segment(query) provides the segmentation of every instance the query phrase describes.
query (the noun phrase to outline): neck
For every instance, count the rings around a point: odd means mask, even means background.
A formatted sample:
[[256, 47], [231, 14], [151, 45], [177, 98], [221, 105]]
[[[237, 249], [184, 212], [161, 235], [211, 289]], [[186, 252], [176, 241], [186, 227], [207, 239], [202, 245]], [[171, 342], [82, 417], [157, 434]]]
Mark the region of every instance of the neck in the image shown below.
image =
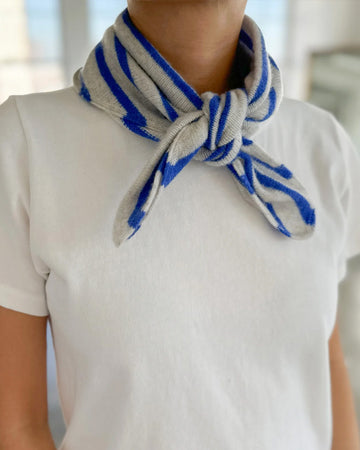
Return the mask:
[[195, 1], [159, 0], [128, 0], [128, 9], [130, 17], [133, 23], [146, 38], [184, 79], [187, 83], [191, 85], [199, 95], [204, 92], [209, 91], [220, 94], [239, 85], [239, 80], [233, 72], [240, 69], [234, 67], [239, 36], [247, 0], [199, 0]]

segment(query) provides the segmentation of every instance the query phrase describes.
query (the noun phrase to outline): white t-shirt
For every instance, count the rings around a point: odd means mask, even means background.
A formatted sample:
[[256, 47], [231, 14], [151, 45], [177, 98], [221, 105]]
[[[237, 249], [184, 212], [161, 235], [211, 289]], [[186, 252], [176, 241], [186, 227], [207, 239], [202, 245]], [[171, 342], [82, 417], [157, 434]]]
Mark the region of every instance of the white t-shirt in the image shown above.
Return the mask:
[[11, 96], [0, 106], [0, 304], [8, 308], [37, 316], [49, 315], [57, 366], [59, 396], [67, 430], [60, 450], [331, 450], [332, 420], [328, 343], [336, 318], [339, 282], [345, 276], [347, 259], [360, 252], [360, 157], [345, 131], [330, 113], [304, 102], [284, 98], [276, 117], [257, 135], [256, 141], [278, 161], [284, 163], [305, 186], [316, 208], [317, 220], [314, 236], [305, 240], [289, 239], [271, 226], [260, 211], [244, 201], [229, 171], [192, 160], [165, 189], [150, 215], [133, 238], [116, 248], [112, 241], [112, 228], [117, 206], [156, 148], [157, 143], [138, 136], [97, 108], [81, 99], [71, 87], [55, 91]]

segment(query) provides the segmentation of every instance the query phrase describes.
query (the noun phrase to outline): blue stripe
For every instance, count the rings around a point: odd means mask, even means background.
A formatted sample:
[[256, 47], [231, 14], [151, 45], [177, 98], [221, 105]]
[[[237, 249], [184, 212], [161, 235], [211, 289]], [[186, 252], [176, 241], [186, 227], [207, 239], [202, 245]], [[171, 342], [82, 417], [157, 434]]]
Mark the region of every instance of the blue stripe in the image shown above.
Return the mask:
[[272, 55], [268, 55], [270, 60], [271, 65], [277, 69], [279, 72], [279, 68], [272, 57], [270, 56]]
[[265, 202], [263, 202], [272, 215], [276, 220], [278, 222], [278, 226], [277, 229], [287, 236], [290, 237], [292, 236], [290, 232], [287, 230], [285, 226], [281, 220], [277, 215], [271, 203]]
[[238, 157], [241, 157], [244, 161], [244, 169], [248, 179], [252, 187], [253, 188], [254, 188], [253, 181], [253, 172], [252, 157], [248, 154], [242, 151], [241, 150], [238, 154]]
[[218, 128], [215, 143], [217, 146], [221, 137], [226, 124], [227, 118], [230, 110], [231, 104], [231, 96], [230, 91], [227, 91], [226, 94], [225, 104], [219, 120]]
[[[130, 71], [128, 64], [127, 56], [127, 52], [125, 48], [118, 39], [116, 35], [114, 37], [115, 47], [119, 63], [123, 71], [128, 78], [133, 84], [133, 85], [137, 87]], [[163, 104], [168, 113], [168, 118], [173, 122], [178, 116], [177, 112], [174, 109], [170, 104], [163, 93], [158, 89], [159, 94]]]
[[199, 147], [185, 157], [181, 158], [173, 165], [168, 161], [168, 152], [165, 152], [158, 166], [158, 170], [162, 171], [162, 178], [161, 183], [165, 188], [178, 174], [190, 161], [201, 148], [203, 146], [199, 146]]
[[283, 164], [279, 166], [274, 167], [257, 157], [249, 154], [242, 150], [239, 154], [238, 156], [243, 157], [246, 155], [271, 170], [272, 170], [281, 176], [286, 179], [291, 179], [293, 176], [292, 172]]
[[253, 141], [244, 137], [243, 136], [242, 141], [243, 146], [249, 146], [253, 144]]
[[136, 227], [133, 233], [126, 239], [127, 241], [133, 237], [136, 232], [137, 232], [140, 227], [139, 225], [138, 227]]
[[219, 108], [220, 101], [220, 97], [218, 94], [214, 94], [209, 103], [209, 109], [210, 115], [209, 120], [208, 135], [206, 140], [203, 146], [209, 149], [210, 150], [211, 143], [213, 131], [214, 129], [214, 123], [216, 114]]
[[240, 35], [240, 40], [251, 50], [253, 50], [253, 43], [251, 38], [248, 33], [247, 33], [242, 29], [241, 28]]
[[221, 155], [224, 153], [231, 142], [220, 146], [219, 146], [213, 151], [210, 154], [205, 160], [204, 158], [204, 162], [207, 161], [217, 160], [216, 158], [220, 157], [219, 159], [221, 159]]
[[128, 97], [120, 86], [118, 85], [106, 63], [104, 55], [102, 43], [100, 42], [96, 45], [95, 51], [96, 59], [98, 66], [100, 72], [111, 91], [118, 101], [124, 108], [132, 117], [136, 118], [136, 123], [140, 126], [146, 126], [147, 122], [146, 119], [135, 106]]
[[153, 139], [153, 136], [140, 127], [146, 127], [147, 123], [146, 119], [134, 105], [113, 77], [106, 63], [103, 50], [102, 44], [100, 41], [95, 48], [95, 54], [98, 67], [101, 74], [111, 91], [118, 101], [125, 109], [127, 112], [126, 116], [122, 117], [121, 118], [124, 124], [132, 131], [144, 137]]
[[[225, 157], [229, 154], [233, 147], [235, 140], [234, 138], [233, 140], [223, 146], [224, 147], [224, 151], [222, 153], [219, 157], [215, 159], [213, 157], [213, 161], [217, 161], [225, 159]], [[234, 159], [235, 159], [238, 157], [236, 156]]]
[[151, 190], [152, 185], [155, 174], [157, 170], [157, 167], [154, 167], [153, 171], [140, 192], [134, 209], [128, 220], [129, 227], [136, 228], [135, 233], [139, 227], [141, 222], [144, 218], [146, 214], [141, 208], [145, 204]]
[[126, 116], [125, 116], [120, 117], [120, 118], [123, 124], [134, 133], [141, 135], [141, 136], [157, 142], [161, 139], [151, 134], [146, 128], [144, 129], [140, 128], [138, 124]]
[[140, 226], [136, 227], [136, 228], [132, 234], [127, 238], [127, 240], [131, 239], [138, 230], [139, 230]]
[[275, 109], [276, 105], [276, 98], [277, 98], [275, 90], [273, 86], [270, 90], [269, 95], [269, 107], [268, 112], [265, 117], [264, 117], [261, 119], [255, 119], [250, 117], [246, 117], [245, 120], [245, 121], [254, 122], [262, 122], [268, 119], [273, 113]]
[[261, 164], [268, 168], [272, 170], [281, 176], [286, 179], [291, 179], [293, 176], [292, 172], [285, 166], [282, 164], [279, 166], [274, 167], [270, 165], [262, 160], [254, 156], [252, 158]]
[[141, 209], [146, 202], [151, 191], [156, 173], [160, 171], [162, 175], [161, 185], [166, 187], [187, 164], [193, 157], [201, 147], [200, 147], [192, 153], [181, 159], [174, 165], [170, 164], [167, 160], [169, 155], [168, 152], [165, 152], [158, 164], [154, 167], [152, 172], [139, 194], [136, 205], [128, 220], [128, 224], [131, 228], [135, 228], [134, 232], [128, 239], [135, 234], [136, 231], [140, 228], [140, 224], [143, 220], [146, 214], [142, 209]]
[[166, 97], [165, 94], [163, 94], [161, 90], [158, 89], [158, 92], [162, 101], [163, 104], [168, 114], [168, 117], [171, 121], [175, 121], [179, 116], [175, 109], [172, 106]]
[[[126, 50], [119, 40], [115, 34], [115, 46], [118, 60], [122, 69], [131, 82], [136, 86], [135, 82], [132, 76], [128, 65], [127, 56]], [[158, 89], [159, 94], [163, 104], [165, 108], [168, 113], [168, 117], [172, 122], [178, 118], [178, 114], [166, 98], [162, 91]]]
[[128, 220], [128, 225], [132, 227], [130, 228], [135, 228], [134, 232], [131, 236], [136, 233], [136, 231], [140, 228], [140, 224], [144, 218], [145, 214], [141, 209], [134, 209]]
[[80, 93], [80, 94], [86, 101], [91, 102], [91, 97], [89, 92], [84, 83], [83, 81], [82, 83]]
[[250, 194], [254, 194], [255, 191], [249, 182], [248, 178], [247, 178], [246, 174], [244, 174], [240, 176], [239, 175], [235, 168], [233, 167], [232, 163], [231, 163], [226, 166], [239, 182], [248, 190]]
[[260, 183], [266, 187], [279, 190], [289, 195], [294, 201], [297, 206], [302, 217], [305, 223], [309, 225], [314, 225], [315, 221], [315, 211], [310, 205], [306, 198], [296, 191], [287, 187], [273, 179], [261, 173], [255, 169], [256, 176]]
[[262, 56], [262, 76], [255, 93], [254, 96], [250, 102], [250, 105], [257, 101], [264, 93], [265, 92], [268, 81], [268, 56], [267, 56], [265, 44], [264, 39], [262, 34], [260, 34], [261, 38]]
[[[141, 221], [143, 220], [145, 216], [145, 212], [141, 210], [141, 206], [145, 203], [147, 197], [145, 193], [145, 190], [143, 189], [140, 194], [136, 205], [128, 220], [128, 225], [132, 227], [133, 228], [139, 228], [140, 226]], [[146, 186], [146, 192], [149, 188], [149, 186], [148, 182], [144, 185], [144, 189]]]
[[136, 85], [132, 76], [128, 65], [127, 54], [126, 50], [119, 40], [115, 34], [114, 39], [114, 43], [118, 60], [121, 67], [123, 71], [128, 78], [133, 84], [135, 87]]
[[145, 37], [136, 27], [133, 23], [131, 19], [127, 8], [126, 7], [122, 14], [123, 21], [128, 27], [134, 36], [154, 60], [167, 74], [175, 84], [186, 96], [194, 105], [197, 109], [201, 109], [203, 102], [202, 98], [198, 95], [196, 91], [178, 74], [156, 49]]
[[[233, 174], [238, 181], [247, 189], [250, 194], [254, 194], [256, 192], [255, 191], [249, 182], [249, 180], [246, 174], [239, 176], [237, 172], [234, 168], [232, 164], [228, 164], [227, 167]], [[274, 209], [271, 204], [272, 203], [267, 203], [263, 201], [259, 195], [258, 194], [259, 199], [264, 203], [272, 215], [276, 220], [278, 224], [278, 225], [277, 229], [287, 236], [291, 238], [291, 234], [286, 228], [280, 219], [277, 215]]]
[[91, 102], [91, 97], [89, 92], [86, 86], [82, 76], [81, 72], [80, 72], [81, 88], [79, 93], [86, 101]]

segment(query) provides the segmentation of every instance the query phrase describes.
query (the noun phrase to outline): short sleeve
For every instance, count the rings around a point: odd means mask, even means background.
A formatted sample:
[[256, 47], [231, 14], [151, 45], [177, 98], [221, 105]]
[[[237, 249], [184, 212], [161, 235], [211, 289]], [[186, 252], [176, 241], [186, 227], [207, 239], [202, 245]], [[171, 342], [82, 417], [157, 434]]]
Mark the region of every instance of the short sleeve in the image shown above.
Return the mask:
[[341, 154], [342, 168], [342, 185], [339, 189], [341, 211], [342, 211], [345, 227], [345, 231], [343, 236], [341, 236], [341, 251], [339, 257], [339, 280], [342, 280], [346, 274], [347, 260], [359, 254], [360, 254], [360, 154], [353, 141], [340, 123], [331, 115], [335, 130], [336, 142]]
[[45, 316], [49, 314], [46, 301], [45, 284], [46, 278], [44, 274], [39, 273], [36, 269], [32, 255], [30, 241], [30, 195], [26, 138], [17, 107], [15, 97], [11, 96], [0, 105], [0, 256], [0, 305], [10, 309], [36, 316]]

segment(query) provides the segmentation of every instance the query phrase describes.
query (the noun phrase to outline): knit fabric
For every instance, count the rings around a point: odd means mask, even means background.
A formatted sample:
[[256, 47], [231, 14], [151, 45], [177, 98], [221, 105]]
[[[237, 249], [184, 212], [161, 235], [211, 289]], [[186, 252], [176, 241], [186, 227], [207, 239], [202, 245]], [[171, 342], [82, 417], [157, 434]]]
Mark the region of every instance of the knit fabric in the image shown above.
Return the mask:
[[[230, 172], [244, 199], [259, 210], [273, 227], [288, 237], [303, 239], [312, 236], [315, 226], [315, 210], [304, 187], [286, 166], [276, 161], [253, 141], [253, 137], [277, 112], [283, 96], [283, 88], [281, 74], [274, 60], [267, 52], [262, 32], [253, 19], [245, 14], [240, 31], [236, 58], [247, 54], [251, 62], [250, 70], [243, 80], [239, 69], [238, 87], [219, 94], [208, 91], [199, 95], [180, 75], [135, 26], [126, 7], [105, 32], [102, 39], [90, 53], [84, 65], [75, 72], [73, 79], [74, 88], [83, 99], [106, 112], [133, 132], [145, 138], [160, 142], [134, 183], [121, 201], [116, 213], [113, 229], [113, 242], [117, 247], [126, 239], [132, 238], [152, 210], [160, 194], [192, 159], [217, 167], [225, 166]], [[241, 60], [235, 60], [234, 68], [241, 67]]]

